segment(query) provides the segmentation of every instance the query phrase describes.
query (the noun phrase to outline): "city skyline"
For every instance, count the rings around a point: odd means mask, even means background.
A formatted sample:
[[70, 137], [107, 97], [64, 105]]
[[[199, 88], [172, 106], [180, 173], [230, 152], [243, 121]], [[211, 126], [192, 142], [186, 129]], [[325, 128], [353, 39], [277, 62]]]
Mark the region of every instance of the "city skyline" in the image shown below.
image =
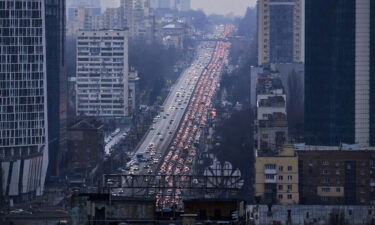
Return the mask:
[[[256, 0], [234, 0], [237, 4], [233, 4], [233, 0], [193, 0], [191, 2], [192, 9], [203, 9], [208, 15], [211, 14], [219, 14], [226, 15], [232, 13], [233, 13], [237, 16], [243, 16], [246, 11], [247, 7], [255, 7], [256, 3]], [[120, 5], [119, 0], [102, 0], [102, 6], [103, 8], [112, 7], [117, 7]]]

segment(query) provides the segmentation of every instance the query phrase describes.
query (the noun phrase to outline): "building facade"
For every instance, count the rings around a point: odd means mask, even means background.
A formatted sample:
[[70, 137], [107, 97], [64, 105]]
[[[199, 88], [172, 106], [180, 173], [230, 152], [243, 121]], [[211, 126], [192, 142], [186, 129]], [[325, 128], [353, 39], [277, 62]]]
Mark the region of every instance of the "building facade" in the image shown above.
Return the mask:
[[286, 96], [282, 82], [278, 72], [274, 72], [267, 68], [263, 72], [258, 74], [256, 81], [256, 118], [254, 122], [255, 127], [254, 134], [256, 154], [259, 155], [268, 155], [277, 154], [288, 140], [288, 126], [287, 115]]
[[255, 180], [255, 198], [258, 203], [270, 204], [268, 203], [277, 204], [299, 204], [299, 193], [298, 186], [299, 182], [298, 167], [298, 158], [294, 150], [293, 146], [287, 146], [277, 155], [271, 156], [257, 157], [255, 164], [256, 175]]
[[50, 161], [49, 172], [50, 175], [58, 175], [60, 159], [63, 150], [66, 146], [66, 140], [65, 138], [67, 126], [67, 78], [65, 68], [65, 53], [65, 1], [46, 1], [45, 7], [46, 48], [46, 56], [48, 60], [46, 61], [48, 104], [48, 118], [49, 156]]
[[299, 184], [300, 202], [303, 204], [316, 205], [314, 204], [325, 205], [373, 205], [375, 202], [375, 152], [373, 151], [351, 149], [323, 146], [307, 146], [302, 149], [297, 151], [298, 155], [299, 179]]
[[129, 31], [129, 37], [134, 38], [152, 41], [153, 37], [154, 27], [154, 18], [152, 13], [150, 0], [120, 0], [120, 7], [124, 12], [125, 23]]
[[261, 65], [271, 63], [295, 63], [304, 62], [304, 0], [258, 0], [257, 4], [258, 12], [258, 64]]
[[104, 132], [104, 126], [102, 123], [91, 117], [79, 117], [69, 125], [67, 142], [68, 150], [65, 165], [66, 171], [64, 171], [68, 178], [69, 179], [79, 179], [94, 180], [94, 177], [101, 177], [102, 165], [104, 158], [105, 151], [104, 150], [105, 145], [104, 140], [105, 137]]
[[102, 31], [80, 31], [77, 40], [77, 61], [76, 84], [76, 115], [82, 115], [104, 117], [124, 117], [128, 116], [128, 75], [129, 71], [128, 66], [128, 36], [126, 30], [104, 30]]
[[374, 2], [370, 0], [359, 0], [355, 1], [345, 0], [330, 2], [319, 0], [315, 1], [306, 1], [306, 53], [305, 76], [305, 133], [306, 143], [310, 145], [322, 145], [337, 146], [343, 143], [352, 144], [356, 143], [362, 146], [374, 145], [375, 117], [375, 106], [374, 57], [374, 46], [375, 40], [374, 29]]
[[47, 75], [46, 30], [45, 1], [39, 0], [24, 1], [20, 0], [6, 0], [0, 2], [0, 49], [1, 53], [0, 62], [0, 149], [2, 176], [2, 193], [11, 204], [30, 200], [36, 196], [42, 195], [48, 164], [48, 139], [47, 88]]

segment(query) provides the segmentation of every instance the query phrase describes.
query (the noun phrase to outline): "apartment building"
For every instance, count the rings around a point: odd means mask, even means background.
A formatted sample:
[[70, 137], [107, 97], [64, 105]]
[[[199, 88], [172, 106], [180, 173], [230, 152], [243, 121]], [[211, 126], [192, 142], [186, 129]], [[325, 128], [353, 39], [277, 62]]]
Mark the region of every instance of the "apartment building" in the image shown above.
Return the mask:
[[128, 75], [129, 71], [128, 66], [128, 35], [126, 30], [103, 30], [101, 31], [80, 31], [77, 40], [77, 54], [76, 99], [76, 114], [79, 115], [83, 114], [88, 116], [107, 117], [124, 117], [128, 116]]
[[304, 146], [297, 146], [299, 174], [299, 184], [300, 202], [303, 204], [342, 205], [371, 205], [375, 203], [375, 152], [363, 149], [359, 149], [354, 146], [343, 146], [339, 147], [325, 146]]
[[299, 190], [298, 159], [293, 146], [285, 146], [279, 154], [272, 156], [266, 156], [264, 157], [260, 156], [256, 158], [255, 167], [256, 172], [255, 183], [255, 197], [257, 202], [267, 204], [271, 203], [274, 204], [299, 204]]
[[256, 109], [255, 130], [254, 134], [255, 142], [255, 148], [258, 155], [271, 155], [278, 152], [288, 140], [288, 124], [287, 119], [286, 96], [282, 82], [278, 73], [267, 69], [263, 73], [259, 73], [256, 82]]
[[261, 65], [271, 63], [295, 63], [304, 62], [304, 4], [305, 0], [258, 0], [257, 4], [258, 18], [258, 64]]

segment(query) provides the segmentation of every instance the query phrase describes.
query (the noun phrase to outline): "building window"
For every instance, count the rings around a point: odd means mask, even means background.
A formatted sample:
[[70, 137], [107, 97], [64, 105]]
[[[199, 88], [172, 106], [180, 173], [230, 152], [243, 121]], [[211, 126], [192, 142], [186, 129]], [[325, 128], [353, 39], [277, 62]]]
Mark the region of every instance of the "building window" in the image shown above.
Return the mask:
[[292, 180], [293, 179], [292, 175], [288, 175], [288, 180]]
[[327, 175], [329, 174], [329, 170], [325, 169], [323, 171], [322, 169], [322, 174]]
[[288, 166], [288, 171], [292, 171], [292, 166]]
[[279, 166], [279, 171], [283, 171], [283, 166]]
[[340, 175], [340, 170], [336, 170], [336, 175]]
[[275, 175], [273, 174], [266, 174], [266, 179], [274, 179], [275, 177]]
[[278, 185], [278, 190], [283, 190], [283, 185]]
[[292, 185], [289, 185], [287, 186], [289, 191], [293, 190], [292, 189]]
[[326, 187], [325, 188], [321, 188], [322, 192], [330, 192], [330, 188]]
[[336, 192], [341, 192], [341, 188], [336, 188]]
[[279, 177], [279, 180], [283, 180], [283, 176], [281, 174]]
[[287, 197], [288, 199], [292, 199], [292, 195], [290, 194], [288, 194]]
[[281, 194], [279, 194], [278, 197], [279, 199], [283, 199], [283, 195]]
[[276, 165], [274, 164], [265, 164], [265, 169], [276, 169]]
[[321, 181], [321, 183], [325, 184], [330, 183], [330, 179], [328, 178], [322, 178]]
[[330, 163], [326, 160], [323, 160], [321, 163], [321, 165], [328, 166], [329, 164]]

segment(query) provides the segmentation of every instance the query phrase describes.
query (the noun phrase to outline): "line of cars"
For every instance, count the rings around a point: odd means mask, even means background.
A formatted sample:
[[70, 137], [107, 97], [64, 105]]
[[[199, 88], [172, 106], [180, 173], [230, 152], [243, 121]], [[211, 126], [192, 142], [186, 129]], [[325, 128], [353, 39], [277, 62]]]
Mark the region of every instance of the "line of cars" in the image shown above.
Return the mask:
[[[182, 175], [181, 179], [186, 179], [183, 175], [187, 175], [191, 173], [192, 167], [197, 154], [197, 147], [195, 144], [202, 134], [202, 130], [206, 125], [209, 115], [213, 110], [213, 98], [219, 86], [220, 76], [224, 67], [228, 62], [227, 58], [229, 53], [230, 43], [221, 41], [216, 43], [216, 46], [211, 58], [211, 61], [203, 72], [197, 84], [192, 96], [186, 112], [178, 129], [177, 134], [169, 148], [167, 153], [163, 160], [157, 174], [166, 175], [166, 181], [171, 188], [167, 190], [165, 195], [160, 193], [156, 195], [157, 205], [163, 207], [170, 207], [175, 204], [180, 206], [182, 203], [182, 193], [183, 187], [176, 190], [172, 190], [173, 184], [173, 175]], [[223, 39], [227, 38], [229, 34], [233, 31], [234, 27], [233, 25], [226, 25], [220, 37]]]
[[[195, 60], [190, 67], [185, 70], [178, 81], [171, 89], [171, 93], [167, 98], [164, 104], [161, 108], [161, 112], [153, 119], [153, 123], [150, 128], [150, 131], [139, 146], [134, 156], [130, 162], [126, 167], [118, 169], [120, 173], [132, 175], [135, 174], [155, 174], [158, 167], [158, 163], [161, 159], [161, 155], [163, 155], [167, 149], [177, 131], [179, 125], [183, 117], [196, 85], [202, 72], [210, 61], [215, 43], [205, 42], [199, 45]], [[156, 159], [153, 154], [157, 155]], [[149, 149], [152, 145], [152, 150]]]

